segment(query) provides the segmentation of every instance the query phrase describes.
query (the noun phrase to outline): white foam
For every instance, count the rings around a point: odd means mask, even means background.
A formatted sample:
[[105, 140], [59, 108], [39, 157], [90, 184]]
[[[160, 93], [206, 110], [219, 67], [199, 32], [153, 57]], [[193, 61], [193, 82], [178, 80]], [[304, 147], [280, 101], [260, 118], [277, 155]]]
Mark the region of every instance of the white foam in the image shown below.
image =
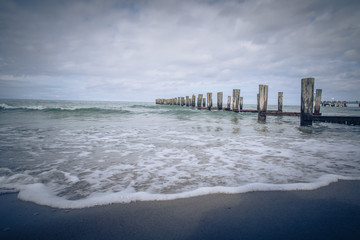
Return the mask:
[[[304, 129], [298, 127], [298, 118], [269, 118], [265, 124], [259, 124], [256, 120], [256, 115], [191, 110], [189, 115], [184, 107], [178, 114], [168, 108], [146, 110], [146, 114], [141, 114], [143, 108], [133, 108], [140, 113], [134, 118], [125, 119], [110, 114], [103, 118], [97, 114], [93, 119], [88, 113], [85, 118], [78, 114], [67, 113], [66, 118], [40, 117], [33, 121], [26, 117], [38, 117], [34, 112], [19, 111], [18, 123], [12, 123], [13, 116], [9, 116], [8, 126], [0, 129], [0, 149], [3, 157], [2, 166], [8, 168], [0, 170], [0, 188], [20, 190], [19, 196], [23, 199], [57, 207], [84, 207], [115, 202], [124, 202], [144, 200], [163, 200], [195, 196], [214, 193], [239, 193], [249, 191], [274, 190], [310, 189], [325, 185], [338, 179], [352, 179], [360, 176], [360, 135], [357, 127], [329, 125]], [[178, 120], [181, 115], [186, 115], [185, 119]], [[93, 106], [80, 105], [87, 109]]]
[[146, 192], [132, 192], [132, 189], [127, 189], [122, 192], [117, 192], [93, 193], [87, 198], [74, 201], [68, 200], [57, 196], [41, 183], [31, 184], [21, 187], [19, 190], [18, 198], [22, 200], [34, 202], [41, 205], [45, 205], [58, 208], [82, 208], [115, 203], [128, 203], [136, 201], [159, 201], [170, 200], [193, 197], [212, 194], [233, 194], [260, 191], [280, 191], [303, 190], [312, 190], [326, 186], [331, 183], [340, 180], [360, 180], [360, 178], [353, 178], [334, 175], [324, 175], [314, 182], [310, 183], [275, 184], [251, 183], [237, 187], [223, 187], [219, 186], [215, 187], [204, 187], [196, 189], [192, 191], [174, 194], [153, 194]]

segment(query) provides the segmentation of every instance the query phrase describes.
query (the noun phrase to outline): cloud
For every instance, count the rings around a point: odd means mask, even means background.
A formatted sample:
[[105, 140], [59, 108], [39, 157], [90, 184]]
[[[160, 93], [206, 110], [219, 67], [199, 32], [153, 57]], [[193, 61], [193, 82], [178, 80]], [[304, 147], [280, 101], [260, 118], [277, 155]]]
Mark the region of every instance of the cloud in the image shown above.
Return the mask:
[[300, 79], [312, 76], [316, 77], [316, 86], [323, 87], [323, 98], [329, 97], [325, 92], [358, 99], [359, 82], [360, 17], [357, 13], [360, 5], [357, 1], [274, 1], [270, 0], [186, 1], [36, 1], [8, 1], [0, 2], [0, 84], [8, 90], [0, 92], [0, 97], [25, 98], [74, 98], [108, 100], [136, 100], [151, 101], [159, 97], [175, 97], [203, 91], [229, 91], [233, 88], [241, 88], [249, 102], [254, 102], [258, 84], [269, 84], [269, 91], [283, 91], [286, 104], [286, 93], [290, 92], [288, 103], [298, 104]]

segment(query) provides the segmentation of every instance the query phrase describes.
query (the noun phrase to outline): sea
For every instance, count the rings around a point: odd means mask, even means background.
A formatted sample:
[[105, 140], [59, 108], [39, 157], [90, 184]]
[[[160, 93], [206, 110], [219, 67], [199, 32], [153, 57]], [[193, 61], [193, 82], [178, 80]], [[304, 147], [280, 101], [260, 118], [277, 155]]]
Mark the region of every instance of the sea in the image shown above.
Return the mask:
[[[268, 116], [265, 122], [258, 122], [256, 113], [238, 113], [226, 111], [211, 111], [182, 106], [157, 105], [155, 103], [133, 102], [14, 100], [0, 99], [0, 194], [17, 193], [19, 199], [57, 208], [82, 208], [115, 203], [127, 203], [135, 201], [169, 200], [218, 193], [230, 194], [254, 191], [273, 191], [306, 190], [315, 189], [340, 180], [360, 179], [360, 126], [314, 122], [312, 126], [300, 127], [300, 117], [280, 116]], [[360, 116], [360, 109], [357, 105], [344, 108], [321, 107], [321, 112], [325, 115], [343, 115]], [[299, 112], [300, 106], [284, 106], [284, 111]], [[244, 109], [255, 109], [256, 105], [244, 105]], [[268, 109], [276, 109], [278, 106], [269, 106]]]

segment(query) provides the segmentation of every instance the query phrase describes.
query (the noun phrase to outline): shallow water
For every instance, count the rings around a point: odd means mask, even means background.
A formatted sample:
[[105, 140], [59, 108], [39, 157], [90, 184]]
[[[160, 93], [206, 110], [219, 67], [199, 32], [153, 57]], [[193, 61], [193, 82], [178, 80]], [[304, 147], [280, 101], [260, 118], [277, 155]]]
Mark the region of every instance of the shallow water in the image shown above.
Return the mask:
[[[19, 198], [55, 207], [68, 208], [77, 208], [116, 202], [127, 202], [139, 200], [161, 200], [215, 193], [233, 193], [260, 190], [312, 189], [340, 179], [360, 179], [360, 127], [327, 123], [314, 123], [312, 127], [299, 127], [299, 117], [269, 116], [265, 123], [257, 122], [257, 114], [199, 110], [189, 107], [156, 105], [152, 103], [54, 101], [19, 100], [0, 100], [0, 192], [19, 191]], [[360, 115], [360, 109], [355, 107], [341, 108], [321, 108], [324, 115]], [[283, 111], [299, 111], [299, 106], [285, 106]], [[255, 105], [245, 105], [245, 109], [255, 109]], [[277, 106], [270, 106], [271, 110]]]

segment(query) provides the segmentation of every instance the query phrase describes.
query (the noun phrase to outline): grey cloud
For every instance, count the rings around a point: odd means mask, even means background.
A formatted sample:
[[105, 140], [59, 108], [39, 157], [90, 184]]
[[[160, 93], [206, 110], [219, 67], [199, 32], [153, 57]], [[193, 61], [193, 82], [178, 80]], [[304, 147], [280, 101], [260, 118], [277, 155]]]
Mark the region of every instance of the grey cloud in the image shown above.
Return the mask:
[[[270, 90], [287, 92], [299, 91], [300, 77], [316, 76], [317, 86], [323, 87], [323, 95], [326, 96], [326, 91], [334, 93], [337, 88], [340, 95], [357, 98], [360, 90], [357, 83], [359, 80], [360, 18], [357, 12], [360, 6], [357, 1], [261, 1], [117, 1], [36, 1], [31, 4], [27, 1], [1, 1], [0, 10], [0, 77], [7, 75], [16, 76], [18, 80], [17, 85], [12, 85], [7, 96], [13, 91], [13, 97], [25, 96], [26, 83], [31, 84], [38, 76], [44, 81], [34, 83], [40, 89], [49, 89], [56, 84], [56, 94], [63, 98], [72, 98], [71, 92], [81, 92], [76, 96], [91, 97], [102, 100], [111, 95], [111, 100], [129, 100], [134, 93], [149, 101], [158, 97], [171, 97], [188, 94], [186, 91], [201, 91], [201, 87], [218, 91], [230, 88], [242, 88], [249, 91], [249, 98], [257, 88], [257, 84], [265, 83], [270, 85]], [[299, 96], [292, 93], [290, 103], [298, 103]], [[36, 98], [36, 88], [32, 90]]]

